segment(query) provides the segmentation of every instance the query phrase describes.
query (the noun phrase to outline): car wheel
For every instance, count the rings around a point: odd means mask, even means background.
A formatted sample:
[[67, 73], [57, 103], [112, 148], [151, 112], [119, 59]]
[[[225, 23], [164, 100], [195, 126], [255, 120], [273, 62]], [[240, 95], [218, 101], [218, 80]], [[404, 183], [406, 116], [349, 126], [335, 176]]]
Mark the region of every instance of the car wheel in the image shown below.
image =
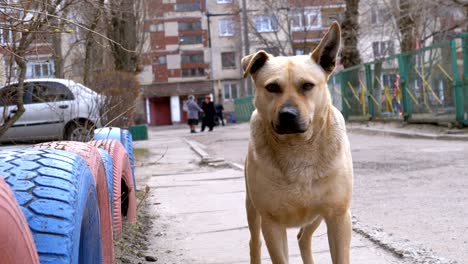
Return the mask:
[[19, 204], [22, 209], [32, 234], [41, 263], [102, 263], [102, 250], [101, 231], [95, 183], [91, 172], [84, 161], [77, 155], [71, 152], [47, 149], [13, 149], [11, 150], [0, 151], [0, 173], [11, 187]]
[[78, 141], [85, 142], [91, 140], [94, 136], [94, 125], [89, 121], [70, 121], [73, 122], [69, 124], [66, 129], [65, 136], [65, 140], [74, 141]]
[[127, 152], [121, 143], [116, 140], [97, 140], [88, 142], [89, 144], [107, 151], [112, 156], [113, 162], [113, 195], [114, 199], [113, 203], [114, 213], [113, 217], [114, 229], [114, 234], [119, 236], [122, 232], [122, 216], [126, 216], [129, 223], [133, 224], [136, 223], [136, 202], [135, 189], [133, 183], [131, 170]]
[[2, 222], [0, 226], [0, 263], [8, 264], [23, 263], [39, 264], [39, 260], [32, 235], [26, 220], [18, 204], [14, 195], [11, 190], [9, 185], [0, 176], [0, 218]]
[[100, 216], [102, 240], [103, 246], [102, 245], [104, 263], [114, 263], [114, 259], [113, 234], [111, 205], [112, 201], [109, 194], [112, 189], [108, 182], [104, 165], [100, 155], [98, 149], [86, 143], [70, 141], [54, 141], [52, 142], [47, 142], [34, 145], [33, 148], [41, 148], [62, 150], [78, 154], [83, 159], [90, 170], [96, 184], [97, 193]]
[[126, 151], [127, 151], [131, 166], [133, 181], [134, 185], [136, 189], [136, 179], [134, 173], [134, 158], [133, 147], [132, 136], [129, 130], [123, 129], [116, 127], [105, 127], [103, 128], [95, 129], [94, 134], [94, 140], [101, 140], [110, 139], [119, 140], [121, 144], [125, 147]]

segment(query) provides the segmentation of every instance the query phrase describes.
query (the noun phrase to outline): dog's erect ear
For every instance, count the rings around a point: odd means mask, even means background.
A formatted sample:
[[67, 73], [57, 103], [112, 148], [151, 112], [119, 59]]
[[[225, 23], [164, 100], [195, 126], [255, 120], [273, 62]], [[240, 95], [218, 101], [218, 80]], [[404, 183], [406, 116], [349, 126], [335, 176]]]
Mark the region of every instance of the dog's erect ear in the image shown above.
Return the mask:
[[256, 53], [248, 55], [242, 58], [241, 62], [243, 69], [243, 75], [244, 79], [249, 73], [253, 74], [259, 70], [264, 64], [269, 57], [269, 56], [265, 51], [261, 50]]
[[327, 74], [331, 74], [335, 68], [336, 62], [336, 58], [340, 47], [341, 35], [340, 27], [338, 22], [334, 22], [331, 26], [328, 31], [319, 44], [313, 51], [311, 54], [311, 58], [318, 64], [322, 67]]

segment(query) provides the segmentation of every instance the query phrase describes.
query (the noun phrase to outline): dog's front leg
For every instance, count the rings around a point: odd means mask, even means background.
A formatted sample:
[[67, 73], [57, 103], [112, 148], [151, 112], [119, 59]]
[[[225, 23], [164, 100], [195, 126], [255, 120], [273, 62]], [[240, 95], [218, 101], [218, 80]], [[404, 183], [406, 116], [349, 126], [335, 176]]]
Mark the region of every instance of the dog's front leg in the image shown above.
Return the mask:
[[288, 252], [287, 235], [286, 228], [280, 224], [267, 217], [262, 217], [262, 231], [269, 254], [273, 264], [288, 264]]
[[312, 223], [306, 226], [301, 228], [297, 236], [298, 239], [301, 256], [304, 264], [314, 264], [314, 260], [312, 254], [312, 236], [314, 232], [319, 226], [322, 220], [321, 216], [316, 218]]
[[253, 205], [247, 191], [246, 204], [247, 216], [249, 229], [251, 237], [249, 245], [250, 249], [250, 264], [261, 264], [261, 242], [260, 238], [261, 224], [261, 217], [259, 213]]
[[349, 256], [352, 231], [351, 221], [351, 217], [349, 211], [339, 214], [334, 213], [334, 214], [329, 216], [325, 219], [327, 226], [328, 237], [331, 255], [333, 264], [350, 264], [350, 256]]

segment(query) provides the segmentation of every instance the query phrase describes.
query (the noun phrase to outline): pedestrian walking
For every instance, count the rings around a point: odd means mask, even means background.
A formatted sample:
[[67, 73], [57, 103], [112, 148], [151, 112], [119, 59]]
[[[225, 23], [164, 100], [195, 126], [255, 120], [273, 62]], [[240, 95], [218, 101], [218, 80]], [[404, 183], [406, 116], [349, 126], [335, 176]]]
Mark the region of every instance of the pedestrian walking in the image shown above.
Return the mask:
[[222, 104], [220, 103], [219, 103], [215, 106], [216, 114], [216, 115], [221, 122], [222, 126], [226, 125], [225, 124], [224, 122], [224, 118], [223, 114], [224, 108]]
[[196, 133], [196, 129], [195, 129], [198, 124], [199, 120], [199, 112], [203, 112], [203, 111], [195, 101], [195, 97], [193, 95], [189, 95], [187, 100], [184, 104], [184, 109], [188, 114], [188, 124], [190, 128], [190, 132], [192, 133]]
[[215, 108], [213, 102], [211, 102], [211, 97], [208, 95], [206, 95], [201, 107], [203, 109], [204, 115], [202, 119], [201, 132], [205, 131], [205, 127], [209, 127], [209, 131], [213, 131], [214, 124], [215, 126], [214, 120], [216, 113]]

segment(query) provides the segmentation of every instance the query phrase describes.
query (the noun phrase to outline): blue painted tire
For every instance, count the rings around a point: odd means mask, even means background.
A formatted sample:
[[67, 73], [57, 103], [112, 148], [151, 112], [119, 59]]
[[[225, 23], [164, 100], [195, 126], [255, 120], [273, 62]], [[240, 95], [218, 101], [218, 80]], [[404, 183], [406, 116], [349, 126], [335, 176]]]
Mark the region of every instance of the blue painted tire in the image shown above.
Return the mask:
[[92, 174], [82, 159], [76, 154], [60, 150], [42, 149], [13, 149], [0, 151], [0, 173], [11, 187], [26, 218], [32, 233], [41, 263], [102, 263], [102, 250], [101, 229], [95, 184]]
[[126, 150], [129, 158], [131, 167], [134, 185], [136, 188], [136, 181], [134, 171], [134, 162], [133, 143], [132, 136], [129, 130], [123, 129], [116, 127], [106, 127], [102, 128], [94, 130], [94, 140], [103, 140], [110, 139], [119, 140]]
[[111, 215], [113, 215], [113, 209], [114, 211], [113, 204], [113, 163], [112, 156], [105, 150], [98, 148], [100, 155], [104, 165], [107, 181], [109, 193], [109, 197], [111, 208]]

